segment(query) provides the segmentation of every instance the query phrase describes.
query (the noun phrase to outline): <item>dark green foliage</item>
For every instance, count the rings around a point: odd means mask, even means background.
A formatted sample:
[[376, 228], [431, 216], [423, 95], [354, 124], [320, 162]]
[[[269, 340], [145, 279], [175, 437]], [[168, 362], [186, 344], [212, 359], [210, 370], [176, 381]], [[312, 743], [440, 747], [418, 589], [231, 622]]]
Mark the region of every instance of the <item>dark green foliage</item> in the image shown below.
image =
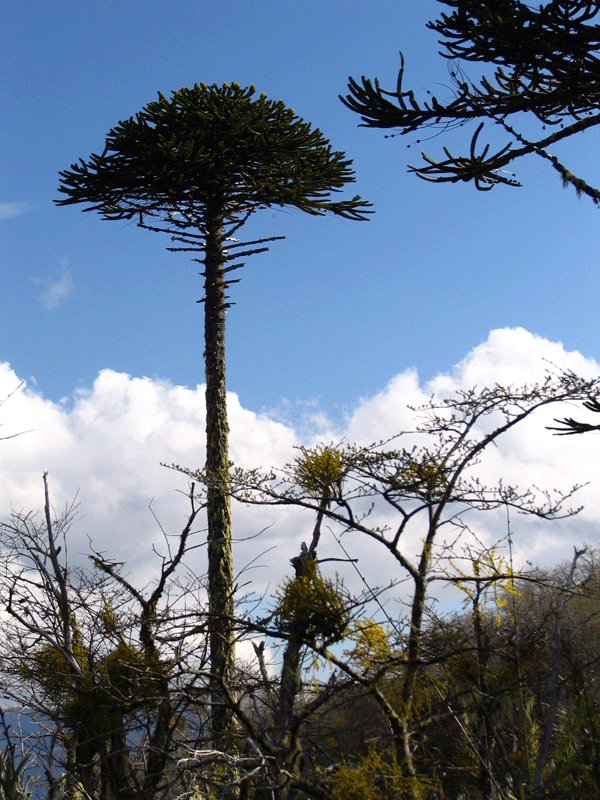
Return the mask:
[[161, 94], [134, 117], [121, 122], [108, 133], [104, 152], [61, 172], [60, 191], [67, 196], [57, 204], [87, 203], [89, 210], [97, 210], [107, 219], [130, 218], [138, 214], [160, 215], [179, 214], [190, 223], [201, 216], [212, 204], [224, 205], [228, 219], [236, 218], [260, 207], [290, 205], [312, 214], [321, 215], [330, 212], [353, 219], [364, 219], [368, 204], [357, 196], [349, 200], [334, 201], [329, 199], [330, 192], [341, 191], [345, 184], [354, 180], [351, 163], [342, 152], [334, 151], [318, 129], [313, 129], [282, 102], [269, 100], [263, 93], [254, 100], [255, 87], [242, 88], [236, 83], [223, 86], [200, 84], [173, 92], [170, 99]]
[[[575, 175], [546, 150], [550, 145], [600, 123], [600, 26], [592, 24], [600, 9], [600, 3], [577, 0], [555, 0], [533, 7], [517, 0], [439, 0], [453, 10], [427, 25], [440, 36], [441, 55], [447, 59], [454, 90], [450, 101], [440, 101], [428, 91], [429, 99], [418, 101], [413, 91], [403, 89], [404, 63], [402, 59], [396, 90], [383, 90], [379, 83], [363, 76], [360, 82], [350, 78], [350, 93], [341, 100], [352, 110], [361, 115], [363, 125], [376, 128], [398, 128], [401, 134], [432, 127], [443, 131], [474, 121], [480, 123], [472, 136], [469, 151], [456, 157], [444, 146], [445, 159], [434, 159], [422, 153], [427, 165], [409, 168], [420, 177], [435, 182], [473, 181], [479, 190], [488, 190], [498, 183], [514, 186], [521, 185], [505, 167], [520, 157], [531, 153], [544, 157], [558, 171], [564, 183], [600, 202], [600, 192]], [[490, 153], [490, 143], [478, 148], [478, 139], [483, 127], [495, 123], [511, 136], [512, 141]], [[525, 134], [516, 130], [512, 117], [523, 112], [537, 120], [537, 132]], [[462, 62], [491, 65], [494, 73], [471, 81]]]
[[[455, 10], [450, 14], [441, 14], [440, 19], [427, 25], [442, 37], [443, 54], [446, 58], [491, 63], [504, 70], [494, 73], [499, 82], [495, 95], [500, 102], [514, 103], [514, 109], [509, 106], [509, 114], [519, 110], [531, 110], [542, 120], [550, 124], [560, 121], [564, 115], [576, 116], [584, 113], [600, 99], [598, 82], [600, 64], [594, 52], [600, 45], [600, 27], [588, 24], [598, 13], [599, 3], [583, 2], [552, 2], [533, 8], [516, 0], [489, 0], [485, 2], [462, 2], [454, 0], [441, 0]], [[482, 84], [488, 94], [489, 88]]]

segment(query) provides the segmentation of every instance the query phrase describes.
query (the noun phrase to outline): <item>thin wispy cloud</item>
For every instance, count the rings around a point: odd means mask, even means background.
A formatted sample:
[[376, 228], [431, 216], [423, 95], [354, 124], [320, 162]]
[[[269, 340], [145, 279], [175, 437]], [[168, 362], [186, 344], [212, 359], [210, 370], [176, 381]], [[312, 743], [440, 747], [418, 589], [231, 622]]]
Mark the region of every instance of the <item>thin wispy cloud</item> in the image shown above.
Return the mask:
[[0, 221], [3, 220], [18, 217], [30, 211], [33, 207], [33, 203], [26, 201], [18, 201], [16, 202], [0, 203]]
[[58, 276], [54, 279], [37, 278], [33, 280], [37, 283], [41, 284], [44, 288], [40, 295], [40, 302], [45, 309], [50, 311], [55, 310], [64, 303], [74, 290], [74, 284], [70, 270], [68, 266], [68, 259], [63, 259], [61, 266], [61, 270]]

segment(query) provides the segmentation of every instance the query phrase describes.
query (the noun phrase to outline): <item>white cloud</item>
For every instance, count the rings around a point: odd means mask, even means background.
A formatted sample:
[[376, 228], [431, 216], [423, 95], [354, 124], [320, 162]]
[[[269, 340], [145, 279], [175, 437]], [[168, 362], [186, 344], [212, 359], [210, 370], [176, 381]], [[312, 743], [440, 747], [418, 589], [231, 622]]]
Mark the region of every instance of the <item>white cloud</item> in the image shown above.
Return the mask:
[[32, 203], [25, 201], [18, 201], [16, 202], [0, 203], [0, 220], [18, 217], [30, 211], [33, 207]]
[[[204, 462], [204, 387], [187, 388], [156, 379], [136, 377], [103, 369], [90, 389], [75, 391], [71, 403], [53, 403], [33, 388], [22, 389], [0, 408], [1, 436], [32, 429], [30, 433], [0, 443], [0, 513], [5, 517], [11, 508], [28, 510], [42, 507], [42, 472], [48, 471], [53, 502], [59, 510], [79, 492], [80, 515], [70, 534], [70, 557], [80, 562], [88, 551], [88, 539], [113, 559], [125, 560], [138, 580], [150, 580], [159, 562], [152, 548], [164, 553], [164, 538], [149, 508], [149, 504], [167, 533], [176, 534], [183, 526], [187, 512], [186, 481], [183, 475], [160, 466], [160, 462], [175, 462], [194, 469]], [[394, 377], [383, 391], [359, 402], [342, 430], [325, 424], [321, 413], [314, 413], [319, 437], [324, 440], [369, 443], [415, 427], [415, 413], [406, 407], [425, 404], [433, 391], [449, 394], [457, 389], [500, 383], [517, 385], [542, 379], [550, 363], [588, 377], [599, 375], [600, 367], [594, 361], [520, 329], [493, 330], [487, 341], [472, 350], [452, 371], [421, 385], [416, 371], [410, 368]], [[483, 460], [477, 471], [485, 481], [501, 475], [512, 484], [565, 488], [576, 482], [596, 481], [598, 439], [594, 437], [554, 437], [544, 428], [554, 416], [572, 415], [574, 409], [558, 409], [533, 417], [515, 436], [509, 436]], [[273, 589], [290, 570], [289, 559], [297, 553], [301, 539], [309, 539], [313, 521], [309, 514], [294, 509], [235, 507], [236, 565], [242, 571], [240, 582]], [[268, 416], [243, 409], [236, 394], [229, 394], [232, 459], [241, 466], [270, 468], [294, 459], [294, 444], [309, 443], [316, 437]], [[570, 557], [573, 544], [599, 543], [596, 484], [580, 492], [587, 509], [577, 518], [553, 525], [517, 517], [512, 522], [517, 557], [550, 564]], [[343, 540], [370, 580], [381, 585], [396, 576], [390, 558], [372, 543], [353, 534]], [[506, 524], [505, 516], [475, 519], [479, 534], [490, 541], [502, 537]], [[19, 378], [6, 362], [0, 365], [0, 400], [19, 384]], [[344, 557], [337, 543], [329, 534], [323, 540], [319, 555]], [[202, 546], [195, 551], [189, 566], [201, 574], [205, 569], [205, 552]], [[204, 542], [203, 522], [198, 523], [197, 543]]]
[[55, 279], [41, 278], [35, 278], [34, 282], [44, 287], [40, 295], [40, 302], [45, 309], [51, 311], [60, 307], [71, 294], [74, 289], [74, 285], [70, 269], [68, 267], [68, 259], [63, 259], [60, 272]]
[[[585, 505], [583, 511], [573, 519], [551, 523], [516, 515], [511, 521], [517, 562], [522, 563], [526, 560], [549, 565], [571, 557], [573, 546], [584, 542], [600, 545], [599, 514], [597, 503], [596, 468], [599, 440], [593, 435], [578, 437], [559, 437], [551, 435], [545, 426], [553, 424], [553, 419], [567, 416], [586, 417], [579, 404], [550, 407], [539, 411], [515, 430], [503, 436], [496, 447], [487, 451], [476, 469], [478, 477], [492, 486], [498, 478], [524, 489], [534, 485], [542, 489], [566, 491], [576, 484], [592, 483], [575, 494], [571, 506]], [[521, 328], [492, 330], [486, 342], [476, 347], [448, 373], [439, 375], [421, 386], [415, 369], [407, 370], [393, 378], [383, 392], [361, 402], [349, 420], [344, 433], [348, 441], [375, 442], [398, 431], [414, 429], [416, 415], [407, 406], [418, 407], [427, 403], [432, 395], [449, 396], [461, 389], [480, 388], [497, 384], [519, 386], [542, 382], [549, 371], [571, 370], [585, 379], [600, 376], [600, 364], [576, 352], [567, 352], [561, 343], [549, 341]], [[506, 534], [506, 515], [502, 514], [481, 514], [470, 520], [485, 541], [492, 542]], [[403, 445], [420, 439], [410, 437]]]
[[460, 388], [491, 386], [495, 384], [517, 386], [543, 380], [546, 373], [554, 365], [560, 368], [570, 370], [583, 377], [590, 378], [598, 375], [599, 367], [592, 359], [587, 359], [577, 351], [566, 352], [561, 342], [552, 342], [522, 328], [492, 330], [487, 341], [477, 346], [455, 367], [450, 375], [439, 375], [427, 384], [426, 392], [449, 394]]
[[[54, 403], [28, 387], [12, 396], [1, 409], [2, 435], [31, 430], [17, 438], [0, 442], [0, 512], [4, 517], [10, 509], [39, 509], [43, 504], [42, 473], [48, 471], [53, 505], [59, 510], [79, 492], [80, 520], [72, 527], [71, 558], [79, 561], [88, 550], [88, 536], [101, 549], [150, 577], [151, 567], [157, 563], [151, 547], [164, 551], [164, 539], [152, 511], [169, 534], [176, 534], [183, 526], [188, 509], [186, 477], [160, 465], [175, 462], [195, 469], [204, 463], [204, 386], [190, 389], [152, 378], [137, 378], [103, 369], [90, 389], [75, 391], [72, 404]], [[236, 395], [229, 393], [230, 426], [240, 434], [232, 436], [231, 453], [236, 462], [244, 466], [283, 464], [293, 451], [294, 432], [282, 424], [242, 408]], [[6, 397], [20, 382], [8, 363], [0, 364], [0, 398]], [[239, 509], [236, 516], [244, 538], [258, 532], [263, 525], [246, 509]], [[239, 567], [256, 556], [256, 542], [250, 546], [240, 545]], [[203, 570], [202, 555], [197, 555], [198, 572]]]

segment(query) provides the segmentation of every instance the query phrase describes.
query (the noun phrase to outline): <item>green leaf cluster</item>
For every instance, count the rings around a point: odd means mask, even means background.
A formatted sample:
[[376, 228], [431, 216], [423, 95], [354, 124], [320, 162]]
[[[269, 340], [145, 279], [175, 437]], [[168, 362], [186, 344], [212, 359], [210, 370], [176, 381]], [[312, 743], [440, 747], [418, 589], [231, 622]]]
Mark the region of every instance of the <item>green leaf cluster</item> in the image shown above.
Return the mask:
[[391, 481], [392, 485], [404, 492], [412, 493], [429, 498], [437, 497], [442, 494], [448, 485], [448, 478], [447, 469], [444, 464], [434, 457], [426, 453], [417, 458], [410, 458], [406, 464]]
[[329, 445], [319, 445], [313, 448], [301, 448], [301, 455], [294, 460], [293, 469], [293, 476], [297, 484], [312, 497], [319, 499], [329, 499], [335, 494], [340, 494], [342, 484], [347, 474], [351, 464], [348, 455], [339, 449]]
[[391, 638], [391, 631], [383, 627], [372, 617], [365, 617], [354, 622], [348, 634], [348, 638], [354, 643], [354, 647], [346, 653], [351, 658], [353, 662], [359, 664], [363, 669], [368, 671], [374, 667], [378, 667], [391, 661], [394, 655]]
[[78, 637], [73, 647], [73, 655], [81, 669], [75, 672], [64, 655], [56, 646], [49, 644], [42, 645], [28, 661], [21, 664], [20, 671], [22, 677], [38, 684], [57, 707], [61, 709], [65, 727], [77, 736], [84, 735], [92, 731], [110, 731], [125, 716], [141, 708], [153, 708], [157, 700], [160, 684], [164, 677], [164, 666], [153, 662], [147, 655], [142, 647], [122, 641], [102, 656], [95, 658]]
[[386, 752], [373, 743], [366, 755], [359, 756], [356, 764], [343, 763], [336, 766], [333, 772], [333, 800], [407, 800], [425, 800], [431, 796], [436, 783], [425, 776], [409, 776], [398, 762], [392, 750]]
[[350, 612], [342, 594], [339, 582], [334, 582], [321, 576], [316, 561], [308, 557], [304, 562], [302, 573], [284, 583], [274, 613], [275, 622], [280, 630], [306, 641], [314, 642], [318, 640], [332, 643], [341, 639], [350, 622]]

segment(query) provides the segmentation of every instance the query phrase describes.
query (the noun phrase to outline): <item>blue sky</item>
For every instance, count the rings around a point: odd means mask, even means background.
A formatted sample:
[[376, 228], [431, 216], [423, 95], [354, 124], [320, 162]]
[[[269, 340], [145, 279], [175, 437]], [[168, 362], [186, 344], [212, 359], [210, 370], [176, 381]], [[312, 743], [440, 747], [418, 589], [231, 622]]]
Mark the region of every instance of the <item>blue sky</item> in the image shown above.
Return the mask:
[[[231, 295], [236, 304], [228, 316], [228, 386], [254, 411], [316, 401], [334, 416], [383, 388], [395, 373], [414, 365], [425, 380], [451, 367], [494, 328], [518, 326], [600, 359], [597, 270], [600, 217], [591, 203], [564, 189], [545, 163], [533, 159], [518, 166], [524, 189], [501, 187], [483, 195], [470, 186], [431, 186], [406, 173], [406, 164], [418, 159], [417, 137], [386, 139], [383, 132], [358, 128], [359, 119], [339, 102], [349, 75], [378, 77], [388, 87], [395, 83], [401, 48], [406, 58], [406, 82], [417, 91], [432, 87], [443, 98], [448, 82], [446, 62], [437, 55], [436, 37], [424, 25], [444, 8], [433, 0], [409, 2], [224, 2], [59, 0], [53, 3], [5, 0], [0, 38], [0, 90], [2, 94], [0, 209], [0, 265], [5, 301], [0, 321], [0, 357], [53, 401], [91, 385], [100, 369], [159, 377], [192, 387], [203, 382], [201, 284], [197, 266], [184, 254], [166, 253], [166, 239], [124, 223], [107, 222], [76, 207], [55, 208], [59, 170], [102, 149], [107, 130], [163, 93], [197, 82], [238, 81], [285, 101], [353, 159], [357, 180], [350, 188], [372, 202], [376, 213], [368, 223], [312, 218], [298, 212], [262, 211], [246, 227], [247, 237], [286, 235], [268, 254], [251, 257]], [[598, 160], [588, 156], [592, 137], [565, 146], [564, 155], [593, 184]], [[442, 150], [439, 138], [425, 147], [433, 156]]]
[[[564, 188], [545, 162], [534, 158], [517, 165], [523, 188], [479, 193], [471, 186], [432, 186], [407, 173], [407, 164], [418, 162], [421, 145], [433, 156], [441, 154], [442, 139], [385, 138], [384, 133], [358, 127], [359, 119], [338, 101], [349, 77], [378, 76], [384, 86], [395, 86], [401, 48], [406, 58], [406, 83], [418, 94], [431, 87], [440, 98], [449, 94], [447, 66], [425, 24], [443, 9], [436, 1], [260, 3], [58, 0], [52, 3], [4, 0], [0, 32], [0, 86], [3, 113], [0, 128], [0, 267], [4, 300], [0, 323], [0, 401], [24, 379], [28, 385], [0, 407], [0, 436], [29, 431], [0, 445], [0, 511], [38, 508], [43, 501], [41, 472], [49, 470], [52, 499], [59, 509], [78, 495], [82, 516], [69, 534], [72, 558], [82, 559], [90, 543], [122, 560], [143, 579], [149, 580], [164, 538], [149, 505], [165, 530], [177, 534], [186, 511], [184, 478], [159, 466], [162, 461], [198, 468], [204, 462], [203, 342], [200, 268], [185, 255], [166, 252], [167, 239], [123, 222], [107, 222], [76, 207], [57, 208], [59, 171], [103, 148], [106, 132], [157, 96], [196, 82], [253, 84], [273, 99], [280, 98], [354, 160], [357, 181], [348, 190], [372, 201], [375, 212], [369, 223], [312, 217], [284, 210], [258, 212], [245, 228], [244, 238], [285, 235], [267, 254], [251, 257], [233, 289], [227, 336], [232, 459], [243, 467], [282, 465], [294, 457], [294, 445], [323, 441], [374, 442], [415, 426], [412, 410], [435, 392], [543, 379], [549, 362], [591, 378], [600, 372], [598, 263], [600, 211]], [[597, 472], [597, 438], [550, 437], [547, 418], [537, 419], [477, 468], [482, 481], [500, 476], [513, 485], [567, 488]], [[260, 589], [279, 584], [312, 523], [308, 516], [279, 510], [236, 508], [236, 565], [254, 564], [252, 576]], [[549, 564], [571, 557], [573, 545], [598, 541], [597, 486], [582, 490], [583, 515], [551, 527], [514, 523], [516, 558]], [[560, 159], [594, 185], [600, 184], [596, 143], [591, 135], [561, 146]], [[393, 579], [393, 566], [363, 540], [352, 544], [373, 584]], [[478, 521], [478, 539], [491, 543], [505, 535], [505, 517]], [[333, 541], [319, 545], [321, 554], [340, 555]], [[447, 143], [457, 152], [460, 130]]]

